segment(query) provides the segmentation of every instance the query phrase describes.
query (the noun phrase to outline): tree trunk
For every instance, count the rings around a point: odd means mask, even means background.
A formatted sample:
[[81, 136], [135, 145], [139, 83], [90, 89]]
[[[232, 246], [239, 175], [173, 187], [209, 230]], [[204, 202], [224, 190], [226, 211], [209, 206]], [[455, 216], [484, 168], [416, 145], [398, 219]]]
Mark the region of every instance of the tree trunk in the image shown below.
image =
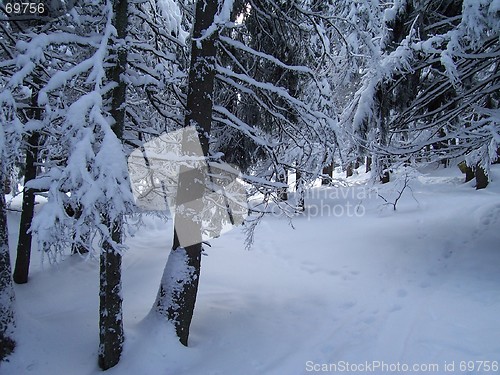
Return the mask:
[[[193, 245], [184, 247], [180, 246], [173, 248], [168, 258], [167, 263], [162, 278], [160, 288], [155, 303], [154, 308], [157, 313], [165, 317], [174, 324], [178, 338], [182, 345], [187, 346], [192, 318], [196, 301], [201, 265], [201, 257], [202, 247], [201, 242]], [[178, 278], [174, 275], [182, 273], [186, 274], [184, 278]], [[174, 243], [178, 242], [178, 240], [174, 240]]]
[[11, 179], [6, 174], [6, 177], [4, 179], [4, 189], [3, 187], [4, 194], [10, 194], [12, 192], [11, 183]]
[[301, 211], [305, 211], [305, 200], [304, 187], [304, 183], [302, 179], [301, 173], [297, 168], [296, 173], [296, 189], [297, 209]]
[[473, 169], [469, 166], [466, 165], [465, 170], [465, 182], [468, 182], [475, 178], [475, 173]]
[[381, 176], [380, 177], [380, 182], [383, 184], [388, 183], [390, 180], [390, 174], [388, 170], [384, 168], [384, 170]]
[[[14, 314], [14, 291], [11, 276], [11, 268], [9, 252], [6, 207], [5, 197], [3, 193], [4, 187], [4, 174], [0, 171], [0, 259], [0, 362], [8, 356], [15, 349], [15, 342], [13, 337], [15, 325]], [[2, 162], [0, 159], [0, 168], [3, 168]]]
[[486, 188], [489, 182], [485, 169], [478, 164], [478, 165], [476, 165], [475, 173], [476, 183], [476, 189], [482, 189]]
[[322, 185], [329, 185], [331, 182], [332, 177], [333, 173], [334, 167], [333, 163], [331, 163], [329, 164], [323, 168], [322, 172], [323, 176], [322, 181]]
[[[99, 367], [104, 370], [111, 368], [119, 362], [122, 351], [124, 339], [122, 312], [121, 281], [121, 256], [115, 245], [122, 243], [122, 218], [109, 219], [107, 213], [103, 213], [103, 222], [111, 234], [111, 244], [109, 239], [105, 239], [100, 257], [100, 300], [99, 313], [100, 317], [99, 324], [100, 339], [98, 361]], [[116, 85], [112, 92], [112, 103], [110, 112], [114, 120], [113, 130], [118, 139], [122, 141], [125, 123], [126, 83], [121, 77], [126, 72], [127, 58], [127, 51], [125, 47], [119, 45], [116, 49], [116, 62], [110, 70], [111, 79]], [[115, 0], [113, 7], [114, 12], [113, 25], [116, 30], [118, 39], [124, 42], [127, 36], [128, 20], [128, 0]]]
[[[37, 170], [38, 153], [40, 138], [40, 134], [37, 130], [30, 133], [27, 143], [23, 195], [22, 210], [20, 222], [17, 250], [17, 254], [13, 278], [15, 283], [23, 284], [28, 282], [30, 260], [32, 241], [32, 236], [29, 230], [31, 226], [34, 215], [35, 199], [35, 191], [26, 187], [27, 183], [36, 178]], [[33, 79], [32, 91], [30, 100], [32, 109], [28, 111], [30, 117], [34, 120], [41, 120], [42, 110], [38, 107], [39, 79], [35, 76]]]
[[366, 167], [365, 172], [367, 173], [371, 171], [372, 158], [370, 157], [366, 157]]
[[[288, 199], [288, 187], [278, 188], [278, 200], [283, 201], [287, 201]], [[278, 182], [288, 185], [288, 171], [284, 168], [282, 172], [278, 174]]]
[[[153, 311], [163, 316], [173, 323], [180, 341], [183, 345], [188, 346], [189, 331], [196, 300], [201, 264], [202, 241], [201, 230], [201, 221], [193, 220], [199, 207], [192, 210], [180, 210], [176, 213], [174, 221], [174, 236], [173, 247], [166, 265], [157, 297], [153, 307]], [[195, 126], [198, 137], [196, 141], [184, 133], [182, 145], [182, 151], [184, 155], [192, 153], [192, 142], [199, 141], [203, 155], [207, 158], [212, 116], [216, 50], [215, 43], [218, 34], [215, 32], [200, 42], [193, 41], [188, 85], [187, 112], [185, 119], [185, 127]], [[179, 177], [176, 201], [176, 205], [190, 206], [194, 202], [199, 201], [205, 190], [206, 172], [198, 168], [189, 169], [183, 166]], [[198, 0], [196, 4], [193, 39], [200, 38], [204, 31], [212, 25], [218, 4], [218, 0]]]
[[17, 249], [17, 254], [13, 278], [17, 284], [23, 284], [28, 282], [29, 269], [32, 241], [32, 235], [29, 231], [34, 216], [35, 198], [35, 194], [33, 190], [26, 187], [27, 183], [35, 178], [37, 169], [36, 164], [38, 157], [38, 150], [40, 134], [37, 132], [33, 132], [28, 139], [28, 145], [26, 153], [26, 157], [24, 183], [23, 197]]
[[[121, 280], [121, 254], [115, 250], [114, 245], [107, 239], [103, 244], [103, 248], [100, 255], [100, 290], [99, 295], [100, 299], [99, 312], [100, 342], [98, 360], [99, 367], [104, 370], [108, 369], [116, 365], [119, 361], [121, 355], [124, 339], [122, 313]], [[116, 221], [111, 224], [108, 219], [105, 223], [108, 227], [112, 227], [111, 240], [116, 244], [121, 243], [121, 229], [122, 223]]]
[[350, 163], [348, 165], [347, 163], [346, 172], [346, 178], [348, 178], [352, 176], [353, 174], [353, 165], [354, 164]]
[[498, 147], [496, 151], [496, 159], [491, 163], [494, 164], [500, 164], [500, 147]]
[[361, 158], [357, 157], [355, 162], [354, 165], [354, 169], [358, 169], [360, 166], [360, 159]]

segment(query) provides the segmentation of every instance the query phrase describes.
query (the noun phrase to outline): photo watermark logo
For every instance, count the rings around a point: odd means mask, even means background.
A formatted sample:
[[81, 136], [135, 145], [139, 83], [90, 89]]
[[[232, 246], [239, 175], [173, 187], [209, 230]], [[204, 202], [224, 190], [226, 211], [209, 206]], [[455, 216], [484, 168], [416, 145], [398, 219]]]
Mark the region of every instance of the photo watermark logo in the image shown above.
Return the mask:
[[164, 134], [151, 140], [132, 152], [128, 159], [128, 166], [132, 189], [137, 205], [147, 211], [166, 211], [168, 208], [175, 218], [175, 231], [181, 246], [186, 247], [200, 242], [200, 230], [202, 241], [218, 237], [244, 221], [248, 214], [248, 208], [246, 190], [242, 182], [238, 179], [240, 172], [229, 164], [212, 161], [204, 155], [195, 127], [192, 126]]
[[[348, 187], [315, 187], [303, 190], [303, 197], [305, 202], [303, 211], [300, 207], [294, 207], [290, 204], [285, 202], [270, 206], [269, 211], [272, 216], [279, 217], [284, 215], [292, 209], [295, 212], [300, 212], [300, 215], [310, 220], [319, 217], [348, 217], [352, 218], [361, 217], [366, 214], [366, 210], [365, 203], [369, 201], [378, 200], [379, 198], [378, 188], [366, 186], [352, 186]], [[294, 197], [298, 200], [300, 196], [300, 192], [296, 192]]]

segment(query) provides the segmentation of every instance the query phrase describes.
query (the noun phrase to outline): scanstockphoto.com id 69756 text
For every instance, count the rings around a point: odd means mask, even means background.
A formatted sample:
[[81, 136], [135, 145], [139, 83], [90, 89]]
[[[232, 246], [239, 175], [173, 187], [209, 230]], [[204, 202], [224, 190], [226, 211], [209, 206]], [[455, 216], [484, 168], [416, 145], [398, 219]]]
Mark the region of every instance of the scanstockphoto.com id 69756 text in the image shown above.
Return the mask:
[[305, 362], [305, 368], [306, 372], [315, 373], [315, 372], [328, 373], [400, 373], [464, 373], [476, 372], [485, 373], [496, 373], [499, 369], [499, 361], [493, 360], [477, 360], [445, 361], [442, 363], [416, 363], [392, 362], [380, 361], [378, 360], [359, 362], [340, 361], [335, 362], [321, 363], [310, 361]]

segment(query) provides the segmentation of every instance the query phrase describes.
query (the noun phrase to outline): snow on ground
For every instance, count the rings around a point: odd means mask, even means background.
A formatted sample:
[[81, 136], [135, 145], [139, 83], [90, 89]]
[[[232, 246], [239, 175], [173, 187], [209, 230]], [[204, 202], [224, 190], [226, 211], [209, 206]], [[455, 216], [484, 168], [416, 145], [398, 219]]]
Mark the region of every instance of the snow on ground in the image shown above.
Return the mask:
[[[365, 186], [366, 176], [362, 173], [350, 179], [352, 187], [314, 187], [306, 199], [307, 211], [293, 220], [293, 228], [282, 218], [271, 216], [265, 219], [257, 230], [255, 244], [251, 251], [244, 250], [244, 233], [238, 228], [213, 241], [203, 257], [199, 296], [192, 325], [189, 348], [182, 347], [174, 337], [172, 329], [164, 323], [145, 318], [154, 300], [171, 242], [171, 224], [147, 217], [145, 227], [127, 242], [130, 247], [124, 258], [124, 309], [126, 342], [122, 360], [109, 374], [193, 375], [308, 374], [320, 369], [332, 370], [349, 362], [352, 373], [402, 373], [406, 364], [416, 373], [426, 373], [425, 366], [434, 373], [500, 373], [493, 362], [491, 371], [477, 371], [481, 363], [463, 361], [500, 361], [500, 167], [493, 168], [493, 181], [486, 190], [476, 191], [472, 183], [462, 184], [463, 177], [457, 169], [429, 169], [411, 181], [412, 192], [406, 189], [394, 212], [376, 193]], [[71, 257], [57, 265], [40, 264], [35, 253], [29, 285], [16, 286], [18, 314], [18, 347], [10, 362], [0, 365], [1, 375], [101, 374], [97, 366], [98, 328], [98, 261]], [[379, 193], [391, 202], [397, 193], [395, 182], [385, 186], [375, 185]], [[10, 212], [11, 246], [15, 248], [18, 213]], [[473, 371], [459, 371], [461, 365]]]

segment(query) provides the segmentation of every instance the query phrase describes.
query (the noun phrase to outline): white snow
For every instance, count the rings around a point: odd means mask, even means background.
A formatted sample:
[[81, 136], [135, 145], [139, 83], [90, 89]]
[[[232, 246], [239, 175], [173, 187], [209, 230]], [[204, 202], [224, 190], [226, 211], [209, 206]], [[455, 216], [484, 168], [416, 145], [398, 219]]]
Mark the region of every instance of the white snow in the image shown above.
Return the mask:
[[[294, 229], [282, 218], [266, 217], [257, 229], [254, 249], [244, 251], [244, 233], [239, 228], [213, 241], [203, 257], [199, 296], [191, 329], [189, 349], [180, 345], [169, 325], [150, 316], [145, 319], [154, 301], [171, 244], [171, 225], [146, 216], [144, 228], [127, 241], [129, 248], [123, 259], [123, 288], [126, 341], [122, 361], [108, 374], [215, 375], [308, 374], [319, 368], [349, 362], [351, 366], [374, 364], [438, 365], [436, 373], [499, 373], [495, 371], [458, 371], [461, 364], [479, 366], [479, 362], [463, 363], [459, 361], [500, 361], [500, 230], [500, 165], [494, 165], [491, 170], [493, 181], [485, 190], [475, 191], [472, 182], [464, 184], [457, 168], [428, 168], [410, 182], [413, 192], [406, 190], [395, 212], [364, 185], [368, 177], [360, 172], [348, 180], [350, 187], [334, 188], [314, 187], [306, 198], [306, 213], [293, 220]], [[97, 366], [98, 334], [98, 261], [72, 256], [59, 264], [41, 266], [36, 252], [33, 257], [29, 284], [16, 286], [18, 331], [16, 352], [0, 368], [1, 375], [103, 374]], [[11, 250], [14, 255], [19, 213], [9, 212]], [[375, 185], [379, 194], [390, 200], [395, 197], [395, 184]], [[347, 204], [360, 206], [348, 215]], [[455, 365], [455, 371], [444, 371], [450, 365]], [[372, 373], [389, 373], [378, 368]]]

